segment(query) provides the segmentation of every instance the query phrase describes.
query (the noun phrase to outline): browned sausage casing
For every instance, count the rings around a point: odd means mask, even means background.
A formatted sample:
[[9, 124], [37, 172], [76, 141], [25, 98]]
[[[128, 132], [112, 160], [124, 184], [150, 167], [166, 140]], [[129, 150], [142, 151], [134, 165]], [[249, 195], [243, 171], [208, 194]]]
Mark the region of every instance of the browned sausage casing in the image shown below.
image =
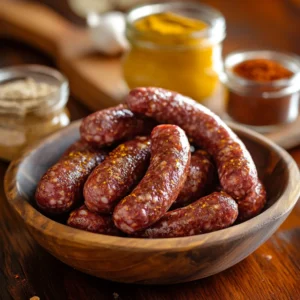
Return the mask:
[[181, 127], [192, 140], [197, 145], [206, 149], [214, 158], [218, 166], [218, 172], [222, 186], [226, 192], [236, 199], [241, 199], [256, 185], [258, 180], [256, 168], [252, 159], [249, 153], [242, 142], [222, 120], [208, 109], [192, 100], [177, 93], [158, 88], [138, 88], [131, 91], [127, 98], [127, 103], [131, 111], [155, 118], [158, 122], [175, 124]]
[[131, 91], [128, 96], [126, 101], [129, 107], [132, 111], [155, 119], [161, 123], [171, 123], [180, 126], [192, 140], [195, 144], [206, 149], [213, 157], [217, 165], [220, 182], [224, 190], [236, 200], [241, 201], [254, 191], [258, 183], [258, 177], [255, 165], [250, 155], [245, 146], [232, 130], [217, 116], [208, 109], [192, 100], [177, 93], [162, 89], [161, 88], [138, 88]]
[[127, 140], [137, 135], [144, 134], [149, 134], [154, 126], [154, 122], [146, 118], [144, 119], [136, 117], [127, 107], [126, 105], [121, 104], [117, 106], [98, 111], [86, 117], [82, 122], [80, 128], [81, 138], [92, 145], [99, 147], [106, 146], [116, 142]]
[[190, 236], [219, 230], [230, 226], [236, 219], [238, 215], [238, 210], [236, 202], [227, 194], [223, 192], [215, 192], [200, 199], [185, 207], [168, 212], [156, 223], [152, 226], [144, 231], [136, 234], [135, 236], [151, 238], [166, 238]]
[[136, 139], [123, 143], [110, 153], [102, 163], [94, 169], [85, 184], [84, 189], [84, 195], [85, 203], [89, 210], [100, 213], [110, 213], [117, 202], [128, 194], [131, 190], [139, 181], [145, 173], [149, 164], [150, 156], [150, 138], [146, 137], [137, 137]]
[[215, 171], [215, 167], [211, 160], [210, 155], [206, 151], [202, 150], [198, 150], [191, 154], [191, 160], [188, 174], [184, 185], [178, 197], [172, 207], [180, 207], [188, 204], [198, 199], [211, 191], [216, 177]]
[[249, 219], [259, 214], [262, 210], [266, 203], [266, 192], [264, 187], [262, 183], [259, 181], [255, 188], [243, 199], [239, 201], [237, 201], [238, 205], [239, 213], [238, 220], [240, 221], [244, 221]]
[[119, 202], [114, 211], [113, 215], [114, 223], [118, 228], [127, 233], [132, 233], [146, 228], [154, 223], [162, 217], [176, 199], [186, 179], [190, 161], [190, 148], [188, 140], [183, 130], [175, 125], [161, 125], [154, 128], [151, 134], [151, 156], [150, 165], [144, 177], [132, 192], [132, 193]]
[[44, 211], [50, 213], [61, 213], [69, 211], [73, 207], [83, 198], [83, 186], [88, 176], [91, 172], [99, 163], [103, 161], [106, 155], [106, 150], [97, 150], [91, 147], [86, 142], [80, 141], [70, 147], [65, 153], [60, 160], [45, 173], [39, 183], [36, 192], [35, 197], [37, 205]]
[[121, 232], [115, 227], [111, 216], [106, 215], [102, 215], [95, 213], [91, 212], [87, 209], [85, 205], [84, 205], [79, 208], [73, 211], [70, 215], [67, 222], [68, 225], [75, 228], [91, 232], [109, 235], [121, 235]]

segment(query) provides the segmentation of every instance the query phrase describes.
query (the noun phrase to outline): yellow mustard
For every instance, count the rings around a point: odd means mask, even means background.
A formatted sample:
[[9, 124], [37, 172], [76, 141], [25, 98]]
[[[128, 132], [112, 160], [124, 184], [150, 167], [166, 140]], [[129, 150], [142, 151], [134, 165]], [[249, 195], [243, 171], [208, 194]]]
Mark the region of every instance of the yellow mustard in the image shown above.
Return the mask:
[[219, 82], [217, 67], [221, 62], [221, 54], [219, 43], [215, 43], [208, 37], [210, 25], [206, 22], [166, 11], [158, 13], [152, 14], [133, 21], [127, 28], [127, 36], [131, 44], [131, 48], [126, 55], [124, 59], [123, 68], [124, 77], [129, 87], [134, 88], [140, 86], [152, 86], [161, 87], [179, 92], [201, 102], [207, 99], [214, 94]]

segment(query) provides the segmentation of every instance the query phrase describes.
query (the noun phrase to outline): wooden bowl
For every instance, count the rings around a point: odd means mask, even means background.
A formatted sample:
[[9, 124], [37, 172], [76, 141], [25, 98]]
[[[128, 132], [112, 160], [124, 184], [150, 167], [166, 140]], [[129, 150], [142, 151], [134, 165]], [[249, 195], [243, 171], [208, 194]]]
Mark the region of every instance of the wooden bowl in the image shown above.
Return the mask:
[[300, 194], [300, 176], [296, 164], [288, 153], [261, 135], [240, 126], [229, 124], [232, 128], [243, 140], [254, 158], [260, 177], [266, 186], [268, 194], [268, 203], [266, 209], [258, 216], [241, 224], [222, 230], [206, 234], [189, 237], [164, 239], [138, 239], [108, 236], [86, 232], [72, 228], [54, 221], [41, 214], [34, 206], [34, 194], [37, 183], [44, 172], [57, 161], [60, 156], [69, 145], [79, 138], [79, 122], [75, 122], [68, 127], [50, 136], [37, 145], [27, 150], [21, 158], [11, 163], [5, 178], [5, 190], [9, 203], [22, 219], [35, 240], [50, 253], [63, 262], [83, 272], [102, 278], [115, 281], [131, 283], [156, 284], [169, 284], [190, 281], [206, 277], [222, 271], [241, 261], [255, 250], [270, 237], [289, 214], [296, 203]]

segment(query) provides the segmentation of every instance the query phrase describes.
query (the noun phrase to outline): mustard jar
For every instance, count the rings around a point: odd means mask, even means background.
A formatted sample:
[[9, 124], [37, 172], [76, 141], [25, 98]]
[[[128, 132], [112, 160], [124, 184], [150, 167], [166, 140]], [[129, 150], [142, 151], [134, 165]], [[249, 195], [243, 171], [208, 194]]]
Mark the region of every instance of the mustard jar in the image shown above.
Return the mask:
[[139, 6], [129, 11], [126, 17], [126, 35], [130, 45], [130, 49], [125, 55], [123, 61], [123, 72], [125, 80], [130, 89], [140, 86], [151, 86], [160, 87], [176, 91], [188, 96], [199, 102], [205, 101], [216, 94], [219, 86], [219, 74], [222, 69], [222, 63], [221, 52], [222, 42], [225, 37], [225, 19], [218, 11], [206, 5], [188, 2], [177, 2], [171, 3], [150, 4]]
[[37, 65], [21, 65], [23, 66], [9, 67], [0, 70], [0, 158], [7, 160], [11, 160], [17, 158], [23, 148], [41, 138], [69, 124], [70, 120], [68, 111], [65, 107], [69, 96], [69, 91], [67, 79], [59, 72], [51, 68]]

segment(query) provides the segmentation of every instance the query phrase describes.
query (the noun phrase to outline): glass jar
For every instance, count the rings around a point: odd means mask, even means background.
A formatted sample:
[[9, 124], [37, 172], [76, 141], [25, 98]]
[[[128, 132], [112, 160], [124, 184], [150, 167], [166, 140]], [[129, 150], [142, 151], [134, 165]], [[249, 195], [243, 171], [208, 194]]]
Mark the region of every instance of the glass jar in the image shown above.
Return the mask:
[[4, 68], [0, 70], [0, 85], [10, 82], [27, 78], [31, 78], [38, 83], [47, 83], [53, 87], [52, 91], [44, 96], [34, 98], [18, 97], [0, 98], [0, 158], [7, 160], [11, 160], [16, 158], [25, 146], [69, 124], [70, 120], [68, 111], [65, 107], [69, 96], [69, 91], [67, 79], [59, 72], [51, 68], [37, 65], [24, 65], [20, 66]]
[[[151, 86], [160, 87], [176, 91], [188, 96], [199, 102], [207, 100], [215, 94], [219, 86], [219, 73], [222, 69], [221, 46], [222, 42], [225, 37], [225, 21], [222, 15], [217, 11], [203, 4], [178, 2], [174, 3], [167, 3], [143, 5], [135, 8], [128, 13], [126, 19], [126, 35], [131, 45], [130, 49], [125, 55], [123, 62], [123, 71], [125, 80], [130, 88], [142, 86]], [[199, 20], [206, 23], [207, 27], [203, 30], [191, 32], [187, 35], [161, 35], [157, 33], [141, 31], [135, 27], [135, 22], [140, 19], [155, 14], [163, 13], [169, 12], [189, 18]]]
[[[270, 132], [275, 130], [283, 124], [290, 123], [296, 120], [299, 114], [300, 68], [300, 61], [297, 56], [274, 51], [262, 50], [254, 51], [240, 51], [229, 54], [225, 59], [224, 66], [224, 72], [222, 79], [229, 92], [226, 107], [226, 112], [230, 119], [242, 124], [246, 125], [259, 132]], [[242, 78], [233, 71], [234, 67], [242, 62], [256, 59], [264, 59], [276, 62], [292, 73], [291, 77], [283, 79], [268, 81], [258, 81]]]

